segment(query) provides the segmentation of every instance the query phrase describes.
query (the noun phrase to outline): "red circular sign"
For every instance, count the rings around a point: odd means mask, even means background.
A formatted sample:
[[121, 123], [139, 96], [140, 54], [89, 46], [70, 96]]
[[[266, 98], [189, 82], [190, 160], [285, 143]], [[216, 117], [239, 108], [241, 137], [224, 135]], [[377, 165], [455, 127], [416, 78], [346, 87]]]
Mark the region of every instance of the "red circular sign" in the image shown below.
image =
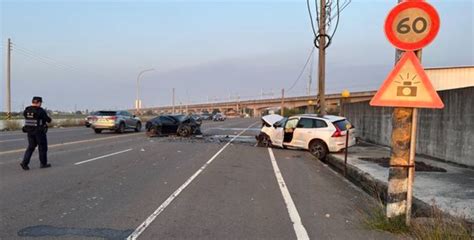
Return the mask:
[[433, 41], [439, 31], [440, 23], [439, 16], [435, 8], [426, 2], [419, 0], [409, 0], [399, 4], [391, 10], [386, 19], [385, 24], [385, 33], [388, 39], [396, 48], [408, 51], [421, 49]]

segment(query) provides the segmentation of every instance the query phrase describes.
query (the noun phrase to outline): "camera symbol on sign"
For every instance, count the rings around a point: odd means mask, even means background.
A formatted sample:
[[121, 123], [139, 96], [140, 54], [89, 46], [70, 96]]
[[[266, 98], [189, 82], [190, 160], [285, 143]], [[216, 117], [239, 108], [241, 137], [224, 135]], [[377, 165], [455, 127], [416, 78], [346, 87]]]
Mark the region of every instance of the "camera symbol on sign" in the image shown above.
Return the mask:
[[409, 74], [408, 72], [406, 78], [405, 78], [401, 75], [399, 75], [399, 76], [403, 82], [397, 81], [394, 82], [401, 84], [401, 86], [398, 86], [397, 89], [397, 96], [414, 97], [418, 96], [417, 95], [417, 87], [413, 85], [420, 83], [419, 81], [415, 81], [415, 80], [417, 76], [416, 74], [410, 81]]

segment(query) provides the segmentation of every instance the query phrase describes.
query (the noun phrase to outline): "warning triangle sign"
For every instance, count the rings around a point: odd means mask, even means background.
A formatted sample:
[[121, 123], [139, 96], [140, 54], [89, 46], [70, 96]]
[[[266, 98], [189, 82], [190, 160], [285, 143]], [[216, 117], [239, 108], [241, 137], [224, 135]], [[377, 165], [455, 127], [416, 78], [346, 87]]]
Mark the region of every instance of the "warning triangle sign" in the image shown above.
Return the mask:
[[419, 108], [443, 108], [444, 105], [430, 81], [414, 52], [410, 51], [405, 53], [404, 53], [402, 57], [370, 102], [370, 106], [410, 107]]

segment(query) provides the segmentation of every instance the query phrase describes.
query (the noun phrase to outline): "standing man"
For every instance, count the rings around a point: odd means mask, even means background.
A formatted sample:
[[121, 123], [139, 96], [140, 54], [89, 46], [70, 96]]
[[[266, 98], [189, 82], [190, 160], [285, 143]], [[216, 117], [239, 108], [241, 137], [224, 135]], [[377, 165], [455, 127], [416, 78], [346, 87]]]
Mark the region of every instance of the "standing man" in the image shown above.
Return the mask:
[[25, 170], [29, 170], [28, 164], [35, 149], [38, 145], [40, 164], [40, 168], [47, 168], [52, 166], [47, 163], [47, 148], [48, 150], [46, 133], [48, 127], [46, 123], [50, 123], [52, 121], [43, 108], [41, 108], [42, 102], [42, 98], [35, 96], [32, 100], [32, 105], [26, 108], [23, 113], [25, 120], [25, 124], [23, 128], [23, 132], [27, 133], [28, 139], [28, 147], [25, 152], [23, 160], [20, 165]]

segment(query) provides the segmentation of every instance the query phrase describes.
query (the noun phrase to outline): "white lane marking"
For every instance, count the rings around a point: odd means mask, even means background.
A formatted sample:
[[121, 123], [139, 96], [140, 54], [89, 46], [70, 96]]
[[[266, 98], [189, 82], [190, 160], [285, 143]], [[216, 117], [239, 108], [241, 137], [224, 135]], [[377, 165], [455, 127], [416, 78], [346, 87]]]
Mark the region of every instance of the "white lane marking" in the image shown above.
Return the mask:
[[[91, 139], [82, 140], [78, 141], [68, 142], [50, 145], [49, 144], [48, 148], [52, 148], [61, 146], [65, 146], [69, 145], [82, 143], [93, 142], [102, 140], [106, 140], [110, 139], [126, 137], [136, 135], [141, 133], [130, 133], [126, 134], [117, 136], [106, 137]], [[21, 148], [23, 149], [18, 149], [1, 152], [0, 151], [0, 155], [8, 154], [13, 153], [24, 152], [26, 148]]]
[[[82, 130], [86, 130], [86, 128], [82, 127], [66, 127], [64, 128], [49, 128], [48, 133], [57, 133], [70, 132]], [[21, 131], [13, 131], [5, 133], [1, 133], [0, 135], [1, 137], [6, 136], [24, 135], [26, 134], [24, 133], [20, 130]]]
[[8, 142], [19, 141], [23, 141], [27, 139], [21, 138], [18, 139], [13, 139], [5, 140], [1, 140], [0, 143]]
[[245, 129], [233, 138], [226, 144], [215, 154], [198, 170], [189, 178], [174, 192], [146, 219], [142, 224], [140, 224], [130, 236], [128, 236], [127, 240], [134, 240], [138, 238], [146, 229], [164, 210], [189, 184], [204, 170], [211, 164], [213, 160], [229, 146], [236, 138], [242, 134], [248, 129], [254, 125], [259, 122], [251, 124], [247, 129]]
[[292, 221], [294, 230], [298, 240], [303, 240], [309, 239], [307, 232], [301, 221], [299, 214], [290, 194], [277, 163], [273, 152], [271, 148], [268, 148], [268, 150], [276, 178], [282, 194], [289, 214], [291, 221]]
[[112, 156], [123, 153], [133, 150], [134, 149], [127, 149], [125, 150], [113, 153], [108, 154], [101, 156], [86, 160], [78, 162], [77, 162], [73, 165], [78, 165], [89, 162], [104, 158]]

